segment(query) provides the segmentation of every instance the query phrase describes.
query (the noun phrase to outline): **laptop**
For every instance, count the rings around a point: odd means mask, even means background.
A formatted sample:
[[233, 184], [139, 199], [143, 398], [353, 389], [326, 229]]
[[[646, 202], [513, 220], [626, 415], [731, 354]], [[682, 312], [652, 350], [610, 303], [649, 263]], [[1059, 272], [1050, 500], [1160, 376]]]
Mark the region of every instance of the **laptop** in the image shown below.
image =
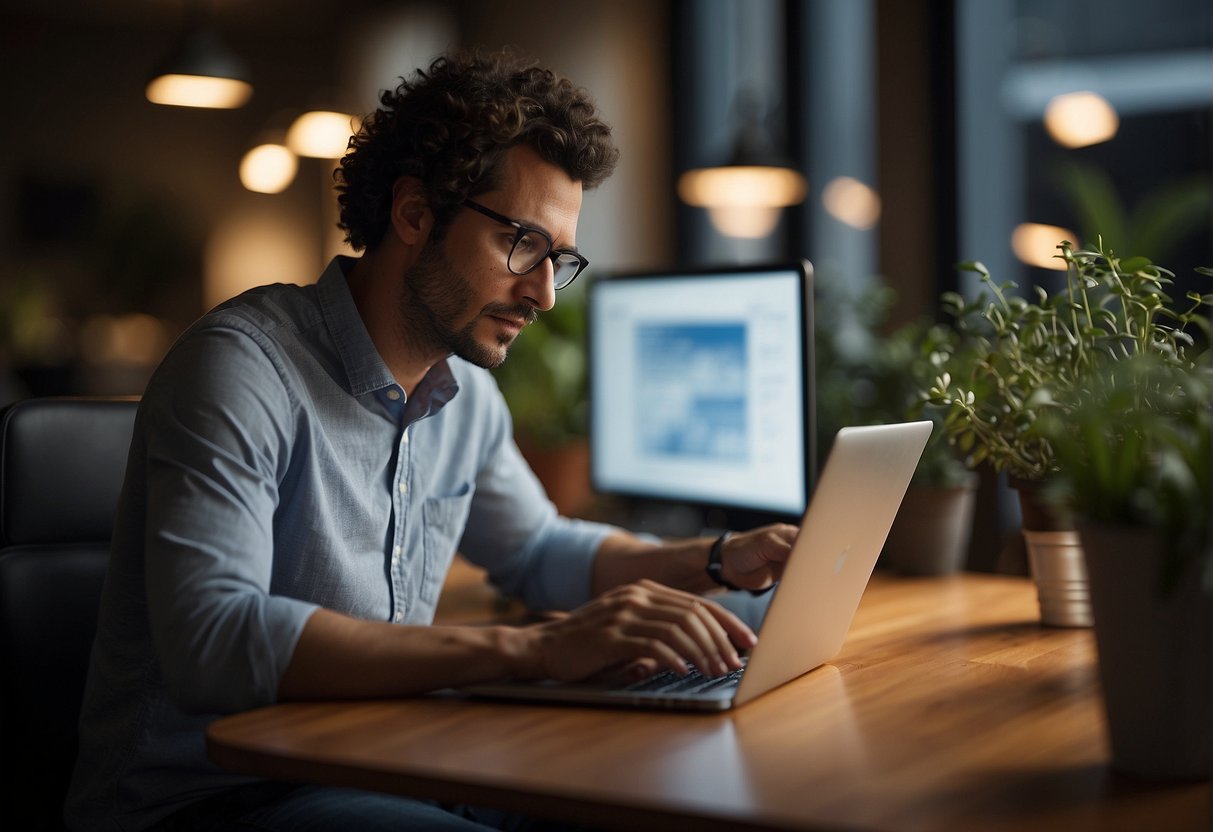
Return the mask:
[[499, 699], [700, 711], [718, 711], [738, 707], [820, 666], [839, 651], [933, 426], [929, 420], [899, 424], [844, 428], [838, 432], [811, 499], [781, 580], [774, 590], [755, 645], [743, 660], [744, 667], [723, 677], [703, 677], [695, 671], [683, 678], [668, 669], [640, 682], [603, 680], [571, 683], [552, 681], [487, 683], [461, 688], [465, 694]]

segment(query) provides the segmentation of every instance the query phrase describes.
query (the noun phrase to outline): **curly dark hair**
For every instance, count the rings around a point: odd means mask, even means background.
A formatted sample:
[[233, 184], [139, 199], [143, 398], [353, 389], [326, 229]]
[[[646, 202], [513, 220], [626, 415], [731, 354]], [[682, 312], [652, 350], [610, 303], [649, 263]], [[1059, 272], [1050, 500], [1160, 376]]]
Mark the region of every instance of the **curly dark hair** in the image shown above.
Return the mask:
[[471, 52], [440, 58], [408, 80], [402, 78], [398, 89], [380, 94], [381, 107], [367, 117], [335, 174], [340, 208], [339, 226], [354, 249], [375, 248], [388, 230], [393, 185], [400, 176], [417, 176], [424, 184], [435, 221], [435, 237], [439, 238], [465, 199], [499, 186], [503, 153], [515, 145], [526, 144], [589, 190], [609, 177], [619, 157], [608, 125], [600, 119], [589, 93], [541, 66], [521, 62], [509, 52], [485, 53]]

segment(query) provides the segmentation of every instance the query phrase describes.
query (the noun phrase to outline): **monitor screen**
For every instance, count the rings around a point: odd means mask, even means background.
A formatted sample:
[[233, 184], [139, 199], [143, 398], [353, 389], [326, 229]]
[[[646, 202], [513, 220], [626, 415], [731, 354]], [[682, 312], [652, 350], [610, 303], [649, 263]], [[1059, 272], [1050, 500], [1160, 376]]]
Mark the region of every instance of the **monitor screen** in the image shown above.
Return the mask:
[[707, 507], [737, 508], [778, 517], [798, 517], [805, 509], [814, 471], [811, 266], [804, 262], [791, 265], [677, 273], [627, 275], [594, 281], [589, 288], [589, 324], [591, 471], [595, 489], [601, 493], [656, 499]]

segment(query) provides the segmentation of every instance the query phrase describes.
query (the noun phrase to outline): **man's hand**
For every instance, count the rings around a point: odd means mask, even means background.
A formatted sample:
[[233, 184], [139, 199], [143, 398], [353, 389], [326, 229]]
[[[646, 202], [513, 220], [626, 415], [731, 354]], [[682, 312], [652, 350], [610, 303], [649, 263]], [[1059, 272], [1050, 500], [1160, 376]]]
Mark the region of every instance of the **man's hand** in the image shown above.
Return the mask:
[[721, 560], [724, 578], [734, 585], [743, 589], [762, 590], [779, 580], [798, 532], [797, 527], [786, 524], [774, 524], [730, 535], [721, 548]]
[[689, 662], [707, 676], [722, 675], [741, 666], [738, 650], [750, 649], [757, 641], [753, 631], [727, 610], [700, 597], [646, 579], [611, 590], [564, 617], [529, 628], [536, 660], [534, 670], [539, 676], [565, 681], [581, 680], [605, 669], [626, 664], [639, 679], [665, 667], [683, 675]]

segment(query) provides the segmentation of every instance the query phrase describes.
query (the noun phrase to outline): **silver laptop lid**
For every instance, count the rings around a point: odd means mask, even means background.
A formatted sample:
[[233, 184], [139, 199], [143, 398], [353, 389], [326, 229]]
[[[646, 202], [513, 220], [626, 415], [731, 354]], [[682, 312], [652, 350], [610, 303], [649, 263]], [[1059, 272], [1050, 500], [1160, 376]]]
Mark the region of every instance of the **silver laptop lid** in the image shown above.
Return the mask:
[[822, 664], [839, 651], [931, 431], [930, 421], [841, 429], [837, 435], [801, 525], [801, 530], [761, 627], [759, 638], [733, 702], [737, 706]]

